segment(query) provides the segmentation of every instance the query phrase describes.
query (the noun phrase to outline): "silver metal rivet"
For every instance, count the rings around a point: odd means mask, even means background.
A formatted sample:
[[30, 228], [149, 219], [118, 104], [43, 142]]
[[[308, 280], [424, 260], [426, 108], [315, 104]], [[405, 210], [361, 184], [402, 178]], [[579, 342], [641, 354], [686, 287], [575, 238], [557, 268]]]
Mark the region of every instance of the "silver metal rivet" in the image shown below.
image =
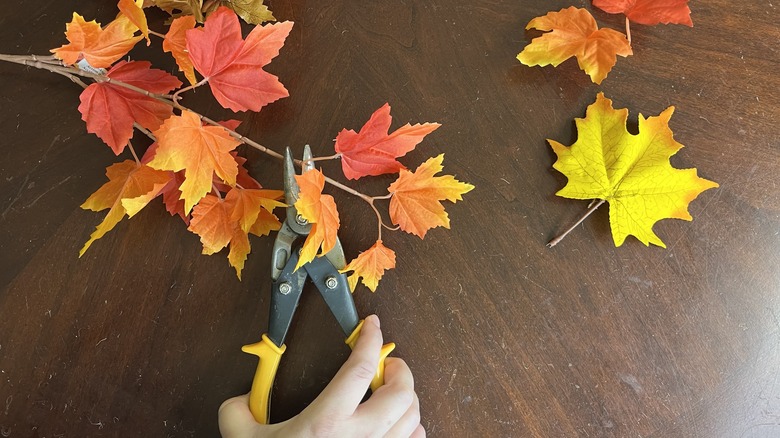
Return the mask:
[[308, 224], [308, 220], [305, 219], [301, 214], [297, 214], [295, 219], [297, 224], [303, 226]]
[[279, 285], [279, 289], [280, 293], [284, 295], [288, 295], [292, 290], [292, 287], [290, 283], [286, 282], [283, 283]]
[[335, 289], [338, 285], [338, 281], [336, 277], [332, 276], [326, 278], [325, 283], [326, 287], [329, 289]]

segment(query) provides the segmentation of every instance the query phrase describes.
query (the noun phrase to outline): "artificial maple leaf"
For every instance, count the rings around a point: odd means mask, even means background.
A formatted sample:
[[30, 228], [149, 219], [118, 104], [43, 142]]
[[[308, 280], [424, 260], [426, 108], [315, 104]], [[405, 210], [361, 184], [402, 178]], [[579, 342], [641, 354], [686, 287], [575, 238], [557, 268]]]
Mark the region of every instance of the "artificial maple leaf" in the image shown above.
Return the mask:
[[323, 173], [316, 169], [307, 170], [303, 175], [294, 176], [300, 188], [299, 199], [294, 203], [298, 213], [312, 225], [311, 231], [304, 243], [300, 255], [296, 270], [313, 259], [318, 255], [322, 255], [330, 251], [335, 245], [337, 238], [337, 232], [340, 225], [339, 216], [333, 196], [322, 194], [325, 180]]
[[81, 250], [79, 256], [82, 256], [94, 241], [102, 237], [119, 223], [127, 212], [131, 216], [135, 214], [157, 196], [166, 184], [169, 177], [166, 172], [156, 170], [132, 160], [128, 160], [109, 166], [106, 171], [109, 181], [96, 191], [80, 207], [94, 211], [99, 211], [109, 208], [109, 212], [90, 237]]
[[461, 195], [470, 191], [475, 187], [470, 184], [458, 181], [452, 175], [433, 176], [444, 169], [442, 165], [444, 154], [429, 159], [418, 167], [413, 173], [402, 168], [398, 179], [389, 186], [388, 190], [393, 195], [391, 199], [389, 209], [391, 220], [403, 230], [407, 232], [424, 238], [427, 231], [438, 226], [442, 226], [449, 229], [449, 217], [440, 201], [447, 199], [453, 203], [462, 199]]
[[185, 35], [186, 31], [195, 27], [196, 21], [193, 16], [182, 16], [173, 20], [165, 37], [162, 45], [165, 52], [171, 52], [179, 68], [184, 74], [191, 85], [195, 85], [197, 81], [194, 71], [193, 65], [186, 48], [186, 42]]
[[186, 43], [189, 54], [194, 66], [208, 81], [214, 96], [221, 105], [234, 111], [258, 111], [267, 104], [290, 95], [276, 76], [262, 70], [278, 53], [292, 27], [292, 22], [285, 22], [255, 27], [243, 41], [240, 26], [236, 13], [225, 7], [221, 7], [208, 17], [203, 28], [190, 29], [186, 33]]
[[364, 176], [373, 176], [397, 172], [405, 167], [395, 159], [401, 157], [415, 148], [417, 144], [421, 142], [425, 136], [442, 125], [435, 123], [429, 123], [410, 125], [408, 123], [390, 134], [388, 133], [392, 120], [390, 113], [390, 105], [386, 103], [372, 114], [370, 118], [357, 134], [354, 130], [343, 129], [337, 136], [335, 142], [335, 151], [341, 155], [342, 168], [345, 176], [349, 179], [357, 179]]
[[177, 16], [181, 15], [185, 16], [189, 15], [193, 16], [199, 22], [203, 22], [202, 5], [202, 0], [144, 0], [144, 7], [156, 6], [165, 11], [173, 16]]
[[[285, 207], [287, 205], [277, 200], [284, 196], [284, 192], [277, 190], [247, 189], [235, 188], [228, 192], [225, 198], [233, 204], [233, 209], [231, 213], [231, 220], [237, 222], [242, 230], [247, 234], [255, 224], [262, 209], [270, 213], [277, 207]], [[276, 223], [281, 226], [277, 218]]]
[[600, 92], [595, 103], [589, 106], [584, 119], [575, 119], [579, 138], [570, 148], [552, 140], [548, 140], [558, 157], [553, 167], [568, 177], [568, 184], [556, 195], [573, 199], [601, 199], [609, 203], [611, 229], [615, 245], [620, 246], [628, 235], [633, 235], [646, 245], [650, 243], [663, 247], [664, 243], [651, 231], [654, 223], [663, 218], [693, 220], [688, 211], [688, 204], [702, 192], [710, 188], [719, 187], [717, 183], [698, 177], [696, 169], [677, 169], [670, 166], [669, 158], [684, 146], [674, 140], [668, 124], [675, 107], [669, 107], [658, 116], [645, 119], [640, 113], [638, 120], [639, 132], [636, 136], [626, 131], [627, 109], [614, 110], [611, 101]]
[[[136, 122], [148, 130], [156, 130], [172, 113], [172, 109], [169, 105], [137, 92], [108, 82], [97, 82], [90, 85], [81, 93], [79, 110], [86, 124], [88, 132], [96, 134], [118, 155], [122, 152], [133, 134], [133, 124]], [[151, 64], [145, 61], [120, 61], [106, 74], [109, 78], [138, 87], [153, 93], [166, 93], [181, 86], [181, 81], [164, 71], [150, 68]]]
[[632, 54], [630, 44], [625, 35], [611, 29], [598, 29], [595, 19], [587, 10], [572, 7], [556, 12], [550, 12], [544, 16], [533, 18], [526, 27], [550, 32], [536, 38], [518, 54], [517, 59], [526, 66], [542, 66], [551, 65], [555, 67], [571, 57], [575, 56], [581, 69], [586, 72], [594, 83], [600, 84], [615, 64], [617, 55], [626, 57]]
[[198, 116], [192, 112], [184, 111], [181, 116], [172, 116], [165, 121], [159, 129], [154, 132], [158, 145], [153, 159], [149, 162], [149, 166], [160, 170], [185, 171], [185, 179], [180, 188], [185, 204], [185, 213], [189, 213], [193, 206], [212, 189], [212, 181], [214, 173], [229, 185], [234, 186], [238, 172], [236, 160], [229, 154], [240, 142], [229, 135], [223, 127], [203, 126]]
[[625, 14], [628, 19], [639, 24], [652, 25], [656, 25], [660, 23], [667, 24], [681, 24], [693, 27], [693, 24], [690, 16], [691, 12], [688, 6], [688, 0], [593, 0], [593, 5], [609, 13], [616, 14]]
[[214, 11], [220, 6], [226, 6], [234, 11], [246, 22], [250, 24], [259, 24], [276, 20], [272, 13], [264, 3], [264, 0], [217, 0], [210, 4], [204, 13], [209, 14]]
[[84, 58], [93, 68], [107, 68], [130, 51], [142, 37], [134, 35], [136, 28], [125, 15], [121, 15], [102, 29], [98, 23], [94, 20], [86, 22], [82, 16], [74, 12], [72, 21], [66, 25], [66, 37], [70, 43], [50, 51], [67, 65], [73, 64]]
[[373, 246], [364, 252], [362, 252], [342, 270], [339, 272], [344, 273], [350, 271], [354, 271], [348, 278], [350, 289], [353, 293], [356, 287], [359, 277], [362, 277], [362, 283], [374, 293], [384, 273], [387, 270], [395, 268], [396, 258], [394, 251], [384, 246], [380, 239]]
[[147, 20], [142, 8], [143, 8], [143, 0], [119, 0], [118, 4], [118, 8], [138, 30], [140, 30], [142, 35], [147, 41], [147, 47], [151, 44], [149, 37], [149, 32]]

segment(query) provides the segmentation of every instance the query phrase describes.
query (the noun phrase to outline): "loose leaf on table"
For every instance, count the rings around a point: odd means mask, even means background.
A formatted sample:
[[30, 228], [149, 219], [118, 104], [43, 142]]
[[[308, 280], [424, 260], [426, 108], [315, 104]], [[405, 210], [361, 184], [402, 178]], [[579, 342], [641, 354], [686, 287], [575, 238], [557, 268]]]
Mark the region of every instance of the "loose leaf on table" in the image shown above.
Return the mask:
[[109, 180], [82, 204], [81, 208], [95, 211], [99, 211], [109, 208], [109, 212], [93, 233], [80, 251], [81, 257], [94, 241], [102, 237], [119, 223], [126, 213], [135, 214], [157, 196], [170, 179], [168, 172], [156, 170], [132, 160], [127, 160], [120, 163], [115, 163], [107, 168], [106, 173]]
[[128, 53], [142, 37], [134, 35], [137, 29], [126, 16], [121, 15], [107, 25], [104, 29], [94, 20], [86, 22], [82, 16], [74, 12], [72, 21], [66, 25], [66, 37], [70, 43], [50, 51], [67, 65], [76, 63], [83, 58], [94, 68], [107, 68]]
[[261, 69], [277, 56], [292, 27], [293, 22], [284, 22], [255, 27], [244, 41], [236, 13], [225, 7], [221, 7], [208, 17], [203, 28], [190, 29], [186, 33], [186, 45], [195, 69], [206, 78], [217, 101], [224, 107], [236, 111], [258, 111], [267, 104], [290, 95], [276, 76]]
[[230, 245], [228, 257], [230, 265], [234, 267], [239, 279], [247, 256], [251, 250], [248, 233], [256, 229], [278, 230], [281, 225], [278, 219], [272, 214], [273, 208], [284, 205], [272, 199], [283, 192], [267, 190], [245, 190], [234, 187], [223, 199], [211, 194], [206, 195], [193, 209], [192, 220], [188, 229], [198, 235], [203, 245], [203, 254], [211, 255]]
[[203, 126], [198, 116], [192, 112], [184, 111], [181, 116], [172, 116], [166, 120], [160, 128], [154, 132], [158, 145], [153, 159], [149, 162], [149, 166], [160, 170], [185, 171], [185, 179], [180, 188], [185, 204], [185, 213], [189, 213], [193, 206], [212, 189], [212, 182], [214, 173], [230, 186], [235, 186], [238, 170], [237, 162], [230, 153], [240, 142], [229, 135], [224, 128], [215, 126]]
[[693, 27], [693, 24], [690, 16], [691, 12], [688, 6], [688, 0], [593, 0], [593, 5], [609, 13], [616, 14], [625, 14], [628, 19], [639, 24], [652, 25], [656, 25], [660, 23], [667, 24], [681, 24]]
[[[136, 122], [148, 130], [156, 130], [172, 113], [171, 106], [133, 90], [107, 82], [95, 82], [87, 87], [80, 95], [81, 104], [78, 108], [82, 115], [82, 119], [86, 122], [88, 132], [96, 134], [118, 155], [122, 152], [133, 134], [133, 124]], [[178, 79], [164, 71], [150, 68], [151, 64], [145, 61], [120, 61], [109, 70], [107, 77], [132, 85], [153, 93], [163, 94], [179, 87], [181, 83]]]
[[147, 46], [151, 44], [149, 37], [149, 32], [147, 20], [143, 8], [143, 0], [119, 0], [118, 7], [121, 13], [126, 16], [133, 25], [140, 30], [142, 35], [147, 41]]
[[403, 230], [414, 235], [424, 238], [428, 230], [441, 226], [449, 229], [449, 217], [440, 201], [447, 200], [453, 203], [462, 199], [461, 195], [471, 191], [475, 186], [456, 180], [452, 175], [433, 176], [444, 169], [442, 165], [444, 153], [423, 163], [413, 173], [402, 168], [398, 179], [389, 186], [388, 190], [393, 195], [390, 201], [389, 209], [391, 220]]
[[587, 10], [570, 7], [557, 12], [551, 12], [543, 16], [532, 19], [525, 29], [536, 29], [550, 32], [536, 38], [518, 54], [517, 59], [526, 66], [542, 66], [551, 65], [555, 67], [571, 57], [575, 56], [581, 69], [586, 72], [594, 83], [599, 84], [604, 80], [616, 62], [618, 55], [626, 57], [632, 54], [632, 50], [625, 35], [612, 29], [598, 29], [595, 19]]
[[263, 4], [265, 0], [216, 0], [208, 6], [204, 13], [209, 14], [214, 11], [220, 6], [226, 6], [234, 11], [246, 22], [250, 24], [259, 24], [276, 20], [272, 13], [267, 6]]
[[165, 37], [162, 45], [164, 52], [171, 52], [179, 68], [183, 73], [191, 85], [195, 85], [197, 81], [194, 71], [194, 67], [187, 51], [185, 35], [186, 31], [195, 27], [196, 21], [194, 17], [190, 16], [182, 16], [173, 20]]
[[579, 138], [570, 148], [552, 140], [548, 140], [558, 157], [553, 167], [568, 177], [568, 184], [556, 195], [573, 199], [602, 199], [609, 203], [610, 222], [615, 245], [620, 247], [628, 235], [633, 235], [646, 245], [652, 243], [662, 247], [666, 246], [651, 229], [659, 219], [670, 218], [693, 220], [688, 211], [688, 204], [705, 190], [718, 187], [717, 183], [698, 177], [696, 169], [677, 169], [670, 166], [669, 158], [684, 146], [674, 140], [668, 124], [675, 107], [669, 107], [658, 116], [646, 118], [640, 114], [638, 120], [639, 132], [636, 136], [626, 130], [628, 109], [613, 109], [611, 100], [599, 93], [595, 103], [589, 106], [584, 119], [575, 119]]
[[300, 189], [299, 197], [295, 204], [298, 213], [312, 225], [311, 231], [304, 243], [300, 255], [296, 270], [319, 255], [327, 253], [335, 246], [340, 221], [334, 197], [322, 193], [325, 181], [324, 176], [317, 168], [306, 171], [303, 175], [296, 175], [295, 177]]
[[442, 125], [435, 123], [428, 123], [411, 125], [407, 123], [389, 135], [388, 133], [392, 120], [390, 113], [390, 107], [387, 103], [373, 113], [371, 117], [357, 134], [354, 130], [343, 129], [337, 136], [335, 142], [335, 151], [341, 155], [342, 168], [345, 176], [349, 179], [356, 179], [366, 176], [373, 176], [397, 172], [405, 167], [395, 159], [401, 157], [415, 148], [417, 144], [421, 142], [425, 136]]
[[359, 278], [362, 277], [362, 283], [374, 293], [384, 273], [387, 270], [395, 268], [396, 260], [396, 256], [394, 251], [384, 246], [380, 239], [373, 246], [366, 251], [359, 254], [357, 258], [353, 260], [340, 272], [345, 273], [349, 271], [354, 271], [348, 278], [350, 290], [354, 292], [356, 286]]

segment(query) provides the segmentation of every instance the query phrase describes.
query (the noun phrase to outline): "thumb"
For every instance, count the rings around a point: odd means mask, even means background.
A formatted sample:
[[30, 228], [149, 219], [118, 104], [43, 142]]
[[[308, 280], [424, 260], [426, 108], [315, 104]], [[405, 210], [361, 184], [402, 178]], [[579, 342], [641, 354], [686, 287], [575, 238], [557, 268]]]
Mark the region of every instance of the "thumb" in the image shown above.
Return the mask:
[[375, 314], [365, 318], [358, 340], [352, 353], [330, 383], [323, 391], [317, 400], [321, 403], [326, 410], [343, 415], [351, 415], [361, 402], [378, 368], [380, 352], [383, 340], [379, 320]]
[[218, 413], [218, 422], [220, 432], [223, 438], [240, 437], [247, 437], [252, 436], [257, 430], [260, 425], [255, 420], [249, 409], [248, 403], [249, 399], [248, 393], [226, 400], [220, 407]]

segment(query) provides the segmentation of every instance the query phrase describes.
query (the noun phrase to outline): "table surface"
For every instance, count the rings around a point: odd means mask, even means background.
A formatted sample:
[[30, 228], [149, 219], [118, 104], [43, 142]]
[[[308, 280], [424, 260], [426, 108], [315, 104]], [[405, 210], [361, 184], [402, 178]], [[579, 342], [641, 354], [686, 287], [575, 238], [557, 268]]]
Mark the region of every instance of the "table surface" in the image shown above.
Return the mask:
[[[461, 203], [447, 206], [453, 228], [432, 230], [424, 240], [397, 231], [383, 240], [398, 253], [398, 268], [387, 273], [375, 295], [361, 287], [354, 295], [360, 314], [379, 313], [386, 334], [414, 372], [425, 426], [431, 436], [759, 437], [780, 435], [780, 302], [780, 198], [777, 186], [780, 157], [779, 5], [770, 2], [692, 1], [694, 26], [632, 26], [634, 56], [621, 60], [601, 86], [593, 85], [572, 59], [555, 68], [524, 67], [514, 58], [535, 34], [523, 29], [531, 18], [572, 5], [591, 8], [587, 1], [391, 1], [379, 2], [270, 2], [276, 17], [297, 23], [279, 57], [270, 65], [292, 94], [255, 114], [223, 111], [206, 92], [187, 94], [185, 102], [214, 117], [243, 119], [241, 133], [277, 150], [311, 144], [316, 155], [331, 155], [335, 134], [343, 128], [359, 128], [376, 108], [389, 101], [395, 124], [435, 121], [443, 125], [402, 161], [413, 168], [427, 157], [445, 153], [445, 171], [477, 186]], [[224, 399], [247, 391], [257, 362], [239, 347], [258, 340], [267, 323], [270, 290], [269, 267], [272, 238], [256, 238], [240, 282], [223, 254], [202, 257], [199, 240], [157, 202], [95, 243], [83, 258], [77, 253], [103, 215], [78, 208], [104, 181], [104, 168], [119, 159], [86, 129], [77, 110], [79, 87], [52, 73], [6, 64], [0, 66], [0, 425], [3, 437], [139, 436], [215, 436], [217, 408]], [[546, 138], [570, 144], [577, 138], [573, 123], [601, 91], [632, 114], [654, 115], [674, 104], [671, 127], [684, 148], [671, 161], [677, 168], [696, 167], [700, 175], [721, 184], [690, 204], [694, 221], [663, 220], [653, 228], [669, 248], [646, 247], [633, 238], [615, 249], [610, 233], [607, 208], [602, 208], [552, 250], [544, 244], [583, 213], [588, 203], [554, 196], [567, 179], [551, 168], [555, 158]], [[349, 354], [339, 330], [317, 293], [307, 289], [294, 321], [273, 396], [273, 420], [282, 420], [298, 413], [317, 395]], [[0, 53], [43, 54], [62, 44], [64, 27], [74, 9], [105, 24], [116, 14], [112, 2], [31, 0], [23, 7], [5, 8], [0, 19]], [[359, 200], [333, 190], [343, 219], [340, 235], [349, 258], [371, 245], [375, 235], [373, 213]], [[281, 186], [280, 163], [244, 146], [251, 173], [267, 187]], [[157, 39], [151, 48], [137, 46], [134, 57], [172, 68]], [[623, 18], [594, 11], [600, 25], [623, 30]], [[358, 183], [368, 193], [381, 193], [389, 177]], [[338, 163], [324, 163], [325, 173], [342, 179]], [[162, 28], [163, 14], [151, 13], [152, 27]]]

